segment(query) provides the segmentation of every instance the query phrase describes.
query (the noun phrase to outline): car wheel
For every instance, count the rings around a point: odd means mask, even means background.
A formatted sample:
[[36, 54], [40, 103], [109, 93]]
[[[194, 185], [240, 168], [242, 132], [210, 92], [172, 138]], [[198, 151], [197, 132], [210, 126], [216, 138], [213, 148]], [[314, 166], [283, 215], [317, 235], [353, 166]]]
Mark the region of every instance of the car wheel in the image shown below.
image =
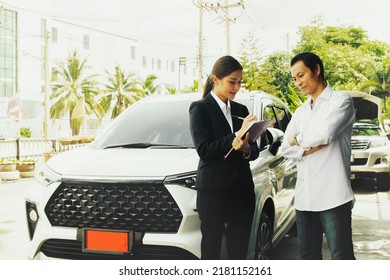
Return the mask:
[[377, 190], [380, 191], [389, 191], [390, 185], [390, 177], [389, 173], [378, 173], [377, 176], [376, 182]]
[[260, 219], [260, 223], [258, 229], [256, 242], [255, 255], [255, 259], [260, 260], [268, 260], [270, 257], [272, 250], [272, 237], [273, 233], [272, 226], [271, 222], [268, 216], [264, 211], [261, 215]]

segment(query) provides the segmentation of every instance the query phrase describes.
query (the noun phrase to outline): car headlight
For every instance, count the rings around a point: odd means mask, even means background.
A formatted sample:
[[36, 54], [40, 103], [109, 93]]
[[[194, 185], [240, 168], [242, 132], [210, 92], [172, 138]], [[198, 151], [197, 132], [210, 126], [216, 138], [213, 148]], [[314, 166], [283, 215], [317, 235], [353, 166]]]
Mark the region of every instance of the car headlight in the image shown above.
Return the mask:
[[61, 180], [60, 174], [59, 174], [51, 169], [48, 165], [45, 164], [38, 170], [36, 174], [36, 178], [39, 183], [43, 185], [48, 185], [54, 182], [60, 182]]
[[384, 140], [386, 139], [382, 138], [381, 139], [371, 140], [370, 141], [369, 147], [373, 148], [376, 147], [382, 147], [386, 146], [386, 142]]
[[165, 177], [164, 181], [162, 182], [165, 184], [174, 184], [193, 189], [195, 189], [196, 175], [196, 171], [192, 171], [194, 172], [189, 172], [180, 174], [172, 175]]

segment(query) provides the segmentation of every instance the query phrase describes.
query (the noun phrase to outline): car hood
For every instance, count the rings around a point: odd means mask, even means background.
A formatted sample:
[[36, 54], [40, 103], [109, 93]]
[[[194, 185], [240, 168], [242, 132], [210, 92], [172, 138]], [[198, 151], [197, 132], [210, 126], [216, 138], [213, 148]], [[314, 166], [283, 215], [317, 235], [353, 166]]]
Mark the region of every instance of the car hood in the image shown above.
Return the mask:
[[371, 120], [375, 119], [379, 121], [380, 120], [381, 112], [381, 105], [382, 101], [381, 98], [362, 92], [358, 91], [345, 91], [352, 96], [356, 112], [356, 120], [370, 119]]
[[155, 148], [139, 149], [118, 148], [110, 149], [94, 149], [88, 146], [82, 147], [59, 154], [53, 157], [47, 162], [47, 166], [58, 174], [63, 178], [91, 177], [96, 178], [111, 178], [129, 177], [136, 178], [136, 177], [161, 179], [168, 175], [178, 174], [187, 172], [196, 171], [198, 163], [198, 156], [195, 149], [159, 149]]

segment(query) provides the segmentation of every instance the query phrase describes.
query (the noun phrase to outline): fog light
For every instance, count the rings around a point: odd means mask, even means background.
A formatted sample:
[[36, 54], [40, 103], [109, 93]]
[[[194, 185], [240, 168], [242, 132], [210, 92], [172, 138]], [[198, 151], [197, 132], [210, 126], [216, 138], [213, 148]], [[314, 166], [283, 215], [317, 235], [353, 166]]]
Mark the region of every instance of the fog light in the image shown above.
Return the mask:
[[28, 201], [26, 201], [26, 217], [28, 229], [29, 230], [30, 240], [32, 240], [34, 235], [34, 234], [39, 218], [38, 212], [36, 204]]
[[29, 218], [31, 222], [36, 223], [38, 220], [38, 214], [35, 209], [29, 209], [28, 212], [28, 218]]
[[384, 164], [388, 164], [388, 159], [386, 157], [382, 157], [380, 160], [381, 163]]

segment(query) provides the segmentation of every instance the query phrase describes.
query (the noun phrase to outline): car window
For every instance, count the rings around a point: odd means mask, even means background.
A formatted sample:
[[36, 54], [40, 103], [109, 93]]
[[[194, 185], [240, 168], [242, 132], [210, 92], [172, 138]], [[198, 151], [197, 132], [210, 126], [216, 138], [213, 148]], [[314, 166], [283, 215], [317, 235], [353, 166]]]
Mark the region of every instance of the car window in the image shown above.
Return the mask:
[[278, 102], [271, 99], [266, 98], [262, 98], [263, 107], [262, 118], [264, 120], [276, 120], [276, 121], [272, 127], [277, 128], [283, 131], [283, 133], [286, 129], [289, 122], [291, 118], [291, 113], [283, 105]]
[[276, 104], [274, 108], [276, 116], [277, 122], [277, 127], [276, 126], [274, 127], [278, 128], [284, 132], [287, 128], [287, 126], [291, 119], [291, 115], [289, 111], [285, 108], [282, 106], [278, 104]]
[[112, 146], [139, 143], [143, 143], [175, 145], [193, 147], [193, 143], [190, 132], [189, 121], [189, 106], [191, 101], [185, 101], [165, 102], [159, 103], [155, 102], [151, 103], [137, 103], [124, 112], [116, 119], [111, 124], [95, 141], [94, 147], [101, 148]]

